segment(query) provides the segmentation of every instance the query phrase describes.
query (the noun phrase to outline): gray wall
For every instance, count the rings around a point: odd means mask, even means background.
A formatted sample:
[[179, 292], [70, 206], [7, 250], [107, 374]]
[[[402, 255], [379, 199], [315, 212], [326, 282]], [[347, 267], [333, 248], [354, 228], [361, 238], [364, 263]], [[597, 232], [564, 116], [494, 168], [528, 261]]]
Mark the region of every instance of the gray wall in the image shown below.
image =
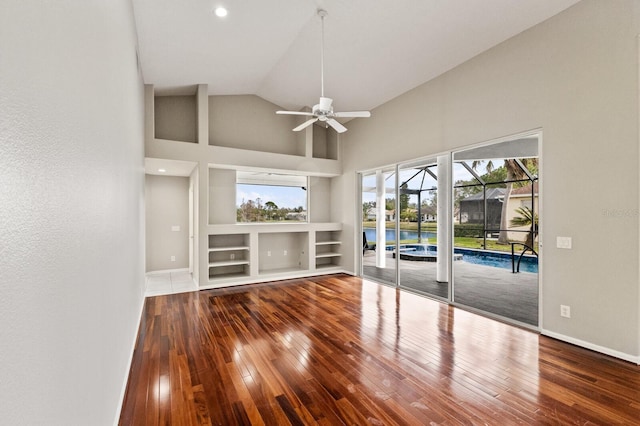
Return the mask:
[[237, 211], [236, 208], [236, 171], [227, 169], [217, 169], [211, 168], [209, 171], [209, 224], [235, 224]]
[[[145, 184], [146, 248], [146, 272], [174, 269], [189, 268], [189, 177], [146, 175]], [[179, 227], [179, 231], [171, 230], [175, 226]], [[171, 261], [171, 256], [175, 256], [175, 261]]]
[[309, 177], [309, 199], [310, 221], [316, 223], [331, 221], [331, 178], [313, 177]]
[[162, 139], [197, 143], [197, 108], [196, 95], [190, 96], [156, 96], [154, 102], [154, 116], [155, 138]]
[[[338, 197], [346, 232], [357, 230], [355, 205], [352, 200], [356, 171], [442, 152], [537, 128], [544, 130], [541, 165], [542, 189], [542, 327], [547, 333], [623, 355], [639, 356], [639, 330], [638, 167], [638, 62], [639, 2], [586, 0], [551, 19], [499, 45], [441, 76], [375, 109], [370, 120], [353, 120], [343, 140], [345, 174], [341, 177]], [[555, 248], [556, 236], [573, 236], [573, 250]], [[571, 305], [572, 319], [560, 318], [559, 304]], [[343, 260], [355, 269], [354, 249]]]
[[304, 132], [292, 132], [291, 129], [297, 126], [299, 121], [296, 116], [284, 115], [276, 115], [275, 112], [281, 108], [255, 95], [245, 95], [241, 96], [209, 96], [209, 141], [210, 145], [294, 155], [304, 155]]
[[0, 423], [7, 425], [43, 424], [52, 425], [112, 425], [117, 421], [144, 298], [143, 87], [136, 63], [136, 37], [130, 0], [41, 2], [43, 1], [2, 0], [0, 16], [0, 180], [0, 337]]

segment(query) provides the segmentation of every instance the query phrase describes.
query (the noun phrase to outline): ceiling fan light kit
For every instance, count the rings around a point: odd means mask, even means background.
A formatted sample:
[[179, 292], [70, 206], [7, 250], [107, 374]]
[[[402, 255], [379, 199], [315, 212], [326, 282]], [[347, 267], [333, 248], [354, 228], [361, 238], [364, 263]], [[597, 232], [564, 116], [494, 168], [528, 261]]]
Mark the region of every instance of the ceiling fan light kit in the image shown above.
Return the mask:
[[293, 129], [293, 131], [300, 131], [318, 121], [323, 122], [332, 127], [337, 133], [343, 133], [348, 129], [345, 127], [334, 118], [351, 118], [368, 118], [372, 114], [368, 111], [334, 112], [332, 105], [333, 99], [324, 96], [324, 19], [327, 15], [326, 11], [322, 9], [318, 9], [317, 13], [320, 17], [322, 26], [321, 51], [321, 94], [319, 103], [313, 106], [312, 112], [290, 111], [277, 111], [276, 114], [295, 115], [299, 115], [313, 117]]

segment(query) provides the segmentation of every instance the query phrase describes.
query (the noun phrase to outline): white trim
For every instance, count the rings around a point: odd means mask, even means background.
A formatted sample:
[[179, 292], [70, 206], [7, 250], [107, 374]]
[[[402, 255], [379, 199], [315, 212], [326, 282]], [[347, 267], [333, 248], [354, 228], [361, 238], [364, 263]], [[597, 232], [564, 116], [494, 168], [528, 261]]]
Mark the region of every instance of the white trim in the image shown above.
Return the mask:
[[357, 199], [358, 204], [355, 210], [356, 220], [354, 223], [357, 224], [358, 229], [355, 233], [356, 241], [352, 251], [354, 262], [354, 271], [358, 277], [363, 277], [363, 257], [364, 241], [362, 233], [363, 233], [363, 226], [364, 216], [362, 211], [363, 199], [362, 195], [363, 189], [362, 181], [364, 174], [356, 171], [355, 174], [355, 179]]
[[541, 329], [540, 334], [568, 343], [588, 349], [597, 352], [627, 361], [631, 362], [637, 365], [640, 365], [640, 356], [636, 356], [628, 354], [605, 347], [558, 333], [547, 330]]
[[334, 267], [336, 268], [330, 268], [313, 271], [309, 270], [302, 270], [298, 273], [289, 272], [281, 273], [275, 273], [270, 275], [266, 272], [259, 276], [251, 277], [250, 276], [234, 278], [230, 278], [226, 281], [223, 279], [219, 279], [219, 282], [215, 283], [210, 281], [207, 283], [199, 287], [198, 291], [203, 290], [213, 290], [223, 288], [248, 285], [267, 283], [277, 281], [284, 281], [328, 275], [343, 274], [351, 276], [356, 276], [351, 272], [347, 271], [339, 266]]
[[[453, 154], [459, 152], [491, 145], [511, 141], [517, 139], [521, 139], [532, 136], [535, 136], [542, 132], [542, 127], [532, 129], [522, 132], [486, 140], [485, 141], [456, 148], [449, 150]], [[538, 159], [540, 156], [540, 152], [538, 152]]]
[[189, 272], [189, 268], [179, 268], [175, 269], [171, 269], [159, 270], [149, 271], [145, 273], [145, 277], [151, 275], [156, 275], [169, 273], [174, 272]]
[[[638, 56], [637, 55], [638, 61], [638, 68], [637, 66], [638, 74], [638, 87], [640, 87], [640, 34], [637, 37], [637, 44], [636, 48]], [[640, 317], [637, 326], [637, 337], [636, 335], [637, 343], [637, 351], [640, 355]], [[638, 132], [637, 136], [639, 145], [640, 145], [640, 130], [638, 126], [636, 126], [636, 131]], [[640, 112], [640, 89], [637, 94], [638, 98], [638, 103], [637, 105]], [[640, 308], [640, 290], [638, 293], [638, 300], [636, 306]], [[636, 119], [640, 122], [640, 114]], [[640, 261], [639, 263], [639, 275], [640, 273]], [[640, 281], [639, 284], [640, 287]]]
[[[543, 212], [544, 200], [544, 186], [545, 174], [543, 168], [544, 163], [543, 154], [543, 139], [544, 133], [542, 127], [536, 130], [538, 137], [538, 193], [536, 194], [538, 203], [538, 263], [538, 326], [541, 331], [544, 323], [543, 305], [544, 281], [544, 259], [545, 259], [543, 242], [544, 232], [544, 226], [545, 220]], [[535, 208], [535, 198], [532, 202], [532, 208]]]

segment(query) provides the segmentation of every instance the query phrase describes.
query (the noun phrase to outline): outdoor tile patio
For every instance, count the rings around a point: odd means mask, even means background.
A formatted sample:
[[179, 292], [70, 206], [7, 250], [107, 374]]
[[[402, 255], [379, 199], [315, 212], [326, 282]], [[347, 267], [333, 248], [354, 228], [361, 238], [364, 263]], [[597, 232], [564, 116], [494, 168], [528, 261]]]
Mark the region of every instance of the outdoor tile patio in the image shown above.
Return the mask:
[[[453, 276], [454, 302], [532, 326], [538, 326], [538, 274], [523, 272], [514, 274], [509, 270], [501, 268], [468, 263], [463, 260], [453, 263]], [[400, 260], [400, 279], [401, 287], [446, 300], [448, 293], [448, 284], [436, 282], [436, 263]], [[366, 251], [363, 260], [363, 273], [365, 277], [389, 284], [395, 285], [395, 260], [390, 252], [387, 255], [386, 268], [376, 268], [375, 263], [375, 251]]]

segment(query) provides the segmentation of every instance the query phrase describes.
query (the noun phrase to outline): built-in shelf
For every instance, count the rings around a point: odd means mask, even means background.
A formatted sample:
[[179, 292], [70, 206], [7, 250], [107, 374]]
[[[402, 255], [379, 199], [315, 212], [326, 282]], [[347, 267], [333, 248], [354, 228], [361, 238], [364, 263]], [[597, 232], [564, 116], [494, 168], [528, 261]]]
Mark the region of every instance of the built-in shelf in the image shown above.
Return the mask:
[[209, 252], [234, 251], [247, 250], [251, 249], [250, 248], [249, 246], [231, 246], [229, 247], [217, 247], [209, 248]]
[[316, 258], [321, 258], [334, 257], [341, 256], [341, 253], [331, 252], [326, 252], [324, 253], [320, 253], [316, 254]]
[[315, 269], [335, 268], [339, 267], [342, 254], [340, 251], [341, 247], [341, 231], [335, 230], [325, 230], [321, 231], [316, 231], [315, 246]]
[[317, 263], [316, 266], [316, 270], [334, 269], [338, 269], [339, 267], [340, 266], [333, 263]]
[[214, 281], [221, 279], [227, 279], [233, 277], [245, 277], [250, 275], [250, 255], [249, 234], [221, 234], [217, 235], [209, 235], [208, 250], [209, 279]]
[[223, 261], [211, 262], [209, 263], [209, 267], [221, 267], [225, 266], [242, 265], [248, 265], [250, 261], [246, 260], [230, 260], [228, 261]]

